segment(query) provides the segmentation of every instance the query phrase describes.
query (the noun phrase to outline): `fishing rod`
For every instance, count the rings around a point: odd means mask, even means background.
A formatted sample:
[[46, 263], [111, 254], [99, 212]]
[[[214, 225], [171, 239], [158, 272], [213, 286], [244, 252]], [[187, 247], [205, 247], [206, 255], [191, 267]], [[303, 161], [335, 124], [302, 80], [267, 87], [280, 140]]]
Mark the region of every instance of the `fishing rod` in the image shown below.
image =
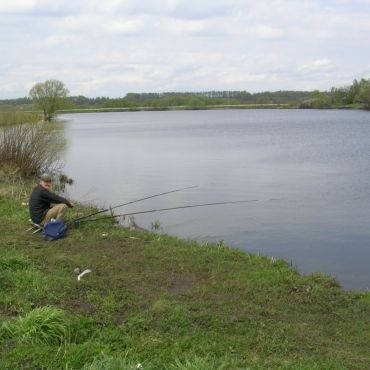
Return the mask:
[[199, 187], [196, 185], [192, 186], [191, 186], [173, 190], [153, 195], [138, 199], [108, 208], [103, 210], [97, 211], [91, 214], [74, 219], [73, 222], [76, 222], [92, 216], [115, 209], [121, 207], [145, 200], [164, 195], [177, 192], [184, 190]]
[[[262, 201], [257, 199], [253, 199], [251, 200], [242, 200], [234, 201], [220, 202], [208, 203], [198, 204], [188, 205], [173, 207], [166, 208], [156, 209], [141, 211], [127, 213], [125, 214], [115, 215], [103, 217], [92, 219], [86, 219], [81, 222], [96, 221], [104, 219], [109, 219], [117, 217], [129, 216], [141, 214], [157, 212], [173, 210], [179, 209], [190, 208], [209, 206], [221, 205], [230, 204], [244, 203], [257, 202]], [[273, 199], [269, 199], [266, 201], [273, 200], [280, 200], [275, 198], [275, 199], [271, 198]]]

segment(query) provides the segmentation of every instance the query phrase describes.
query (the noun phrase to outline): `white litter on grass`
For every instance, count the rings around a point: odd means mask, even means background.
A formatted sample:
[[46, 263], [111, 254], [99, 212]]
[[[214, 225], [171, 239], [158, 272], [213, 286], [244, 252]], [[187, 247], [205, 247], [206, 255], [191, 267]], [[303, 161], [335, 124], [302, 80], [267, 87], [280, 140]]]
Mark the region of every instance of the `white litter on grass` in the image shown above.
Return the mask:
[[101, 236], [103, 237], [107, 237], [108, 235], [108, 233], [102, 233]]
[[80, 281], [81, 277], [88, 273], [89, 273], [93, 272], [89, 269], [87, 269], [85, 270], [77, 276], [77, 280]]
[[29, 204], [25, 202], [22, 202], [21, 205], [23, 206], [27, 206]]
[[141, 363], [138, 363], [136, 367], [136, 369], [143, 369], [143, 367]]

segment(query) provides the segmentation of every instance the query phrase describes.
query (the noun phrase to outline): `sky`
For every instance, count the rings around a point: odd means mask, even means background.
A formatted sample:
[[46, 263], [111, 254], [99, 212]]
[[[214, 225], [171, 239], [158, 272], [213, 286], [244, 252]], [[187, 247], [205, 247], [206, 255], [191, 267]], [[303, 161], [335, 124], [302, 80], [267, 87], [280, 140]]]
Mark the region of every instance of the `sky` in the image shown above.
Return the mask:
[[350, 85], [355, 78], [370, 78], [370, 0], [188, 0], [0, 0], [0, 99], [26, 97], [34, 84], [49, 79], [63, 80], [71, 95], [122, 97], [129, 92], [202, 91], [217, 90], [245, 90], [251, 92], [285, 90], [327, 90], [331, 88]]

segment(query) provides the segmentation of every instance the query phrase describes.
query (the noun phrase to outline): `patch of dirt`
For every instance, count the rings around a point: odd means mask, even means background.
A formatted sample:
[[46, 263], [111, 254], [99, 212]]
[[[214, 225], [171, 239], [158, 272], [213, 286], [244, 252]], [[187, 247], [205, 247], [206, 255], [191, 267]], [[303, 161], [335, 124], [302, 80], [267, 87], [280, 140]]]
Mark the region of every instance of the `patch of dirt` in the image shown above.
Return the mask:
[[182, 294], [187, 292], [204, 280], [204, 278], [191, 273], [183, 273], [181, 274], [173, 277], [172, 283], [171, 283], [169, 288], [168, 289], [169, 292], [175, 294]]

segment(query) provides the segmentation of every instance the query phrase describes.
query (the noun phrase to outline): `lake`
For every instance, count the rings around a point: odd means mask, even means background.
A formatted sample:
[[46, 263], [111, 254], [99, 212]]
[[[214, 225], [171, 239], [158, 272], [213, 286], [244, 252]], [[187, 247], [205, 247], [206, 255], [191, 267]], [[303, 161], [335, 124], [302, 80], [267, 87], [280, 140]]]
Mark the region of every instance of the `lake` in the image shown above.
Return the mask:
[[65, 172], [76, 181], [68, 191], [71, 197], [79, 201], [104, 207], [195, 184], [199, 187], [140, 202], [116, 211], [123, 213], [201, 203], [241, 200], [259, 200], [255, 202], [185, 209], [134, 216], [138, 225], [150, 229], [153, 222], [159, 221], [160, 231], [186, 238], [216, 242], [223, 240], [226, 244], [244, 250], [285, 259], [304, 273], [323, 272], [336, 278], [345, 289], [367, 290], [370, 286], [370, 113], [363, 111], [335, 110], [211, 110], [205, 111], [128, 112], [71, 114], [63, 116], [68, 144], [65, 154]]

